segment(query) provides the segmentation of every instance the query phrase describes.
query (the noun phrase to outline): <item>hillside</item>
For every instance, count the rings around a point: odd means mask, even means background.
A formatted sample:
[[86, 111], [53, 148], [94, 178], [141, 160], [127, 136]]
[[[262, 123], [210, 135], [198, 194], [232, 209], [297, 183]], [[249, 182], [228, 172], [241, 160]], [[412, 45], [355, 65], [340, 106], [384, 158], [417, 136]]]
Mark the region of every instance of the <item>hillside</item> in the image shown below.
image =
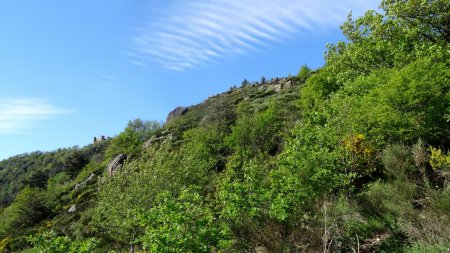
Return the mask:
[[124, 131], [112, 138], [99, 141], [85, 147], [19, 155], [0, 162], [0, 252], [335, 252], [449, 252], [450, 246], [450, 138], [450, 3], [446, 1], [382, 1], [383, 14], [370, 11], [355, 20], [351, 16], [341, 29], [349, 41], [327, 46], [326, 65], [315, 71], [303, 65], [297, 75], [258, 82], [243, 81], [241, 86], [208, 98], [198, 105], [177, 108], [169, 114], [165, 124], [137, 119], [129, 122]]

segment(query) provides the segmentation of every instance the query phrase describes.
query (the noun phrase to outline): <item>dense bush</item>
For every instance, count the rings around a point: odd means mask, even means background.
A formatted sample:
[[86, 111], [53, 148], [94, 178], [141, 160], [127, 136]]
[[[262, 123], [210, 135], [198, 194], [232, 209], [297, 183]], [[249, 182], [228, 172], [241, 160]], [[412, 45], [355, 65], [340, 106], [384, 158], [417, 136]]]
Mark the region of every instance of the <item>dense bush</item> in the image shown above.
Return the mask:
[[45, 232], [31, 236], [28, 239], [35, 249], [37, 249], [41, 252], [50, 253], [90, 253], [94, 250], [97, 243], [96, 239], [92, 239], [84, 241], [71, 241], [68, 237], [64, 236], [56, 236], [55, 232], [51, 231], [49, 232]]

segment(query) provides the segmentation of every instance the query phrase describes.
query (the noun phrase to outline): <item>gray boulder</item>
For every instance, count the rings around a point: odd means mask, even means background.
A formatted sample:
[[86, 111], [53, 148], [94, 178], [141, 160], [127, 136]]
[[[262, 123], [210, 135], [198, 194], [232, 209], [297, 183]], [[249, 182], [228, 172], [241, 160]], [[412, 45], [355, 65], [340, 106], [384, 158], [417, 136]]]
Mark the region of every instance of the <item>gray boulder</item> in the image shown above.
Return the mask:
[[124, 154], [120, 154], [114, 158], [109, 164], [107, 168], [108, 172], [110, 177], [123, 165], [125, 160], [126, 160], [127, 156]]
[[274, 91], [278, 93], [281, 92], [282, 87], [281, 84], [277, 84], [273, 86]]
[[184, 107], [180, 106], [174, 109], [174, 110], [170, 112], [166, 118], [166, 124], [172, 120], [173, 120], [179, 117], [184, 114], [188, 111], [188, 107]]
[[145, 149], [153, 145], [158, 139], [159, 138], [155, 135], [151, 136], [153, 137], [149, 137], [151, 138], [145, 142], [143, 146]]
[[293, 86], [292, 81], [287, 81], [284, 85], [284, 87], [288, 89], [292, 87]]
[[269, 250], [264, 246], [257, 246], [255, 249], [255, 253], [269, 253]]
[[84, 187], [88, 182], [94, 179], [95, 175], [96, 174], [92, 173], [91, 174], [87, 179], [82, 182], [75, 185], [74, 190], [76, 190], [80, 188], [80, 187]]

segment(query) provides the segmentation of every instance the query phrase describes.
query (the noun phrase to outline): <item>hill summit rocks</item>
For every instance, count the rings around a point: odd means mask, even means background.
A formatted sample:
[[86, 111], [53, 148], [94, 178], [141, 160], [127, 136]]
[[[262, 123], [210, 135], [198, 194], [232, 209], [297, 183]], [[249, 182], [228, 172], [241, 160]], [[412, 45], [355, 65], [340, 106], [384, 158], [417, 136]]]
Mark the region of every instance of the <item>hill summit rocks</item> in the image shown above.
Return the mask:
[[166, 119], [166, 124], [175, 119], [185, 114], [189, 110], [188, 107], [178, 106], [180, 107], [177, 107], [169, 113]]

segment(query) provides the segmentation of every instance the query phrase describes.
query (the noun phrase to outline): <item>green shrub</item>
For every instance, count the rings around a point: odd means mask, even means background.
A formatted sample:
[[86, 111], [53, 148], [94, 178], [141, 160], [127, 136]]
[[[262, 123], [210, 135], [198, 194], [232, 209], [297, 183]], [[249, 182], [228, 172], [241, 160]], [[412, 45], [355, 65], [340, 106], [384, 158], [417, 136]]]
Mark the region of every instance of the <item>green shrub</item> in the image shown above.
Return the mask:
[[248, 217], [261, 217], [267, 213], [267, 209], [270, 202], [269, 190], [267, 182], [267, 177], [268, 173], [266, 167], [256, 160], [251, 160], [242, 164], [242, 167], [235, 167], [229, 166], [220, 179], [217, 194], [217, 200], [220, 204], [220, 209], [221, 217], [226, 220], [233, 223], [240, 224], [242, 220]]
[[434, 170], [442, 170], [449, 171], [450, 173], [450, 154], [446, 154], [443, 150], [439, 148], [429, 147], [429, 151], [431, 152], [429, 160], [430, 164]]
[[57, 236], [55, 232], [51, 231], [49, 232], [45, 232], [28, 237], [29, 242], [33, 245], [33, 247], [43, 253], [89, 253], [93, 252], [98, 242], [94, 239], [90, 239], [85, 241], [73, 241], [66, 236]]
[[379, 181], [369, 185], [367, 191], [363, 193], [366, 200], [367, 200], [371, 210], [376, 214], [382, 216], [391, 215], [396, 218], [409, 220], [410, 217], [414, 215], [412, 203], [417, 190], [417, 186], [403, 179], [399, 179], [385, 183]]
[[0, 219], [0, 235], [11, 235], [20, 229], [24, 229], [35, 224], [48, 217], [50, 213], [48, 206], [46, 197], [43, 190], [29, 187], [24, 187], [16, 196], [12, 204], [2, 211]]
[[448, 240], [446, 242], [434, 243], [432, 244], [420, 242], [415, 242], [410, 246], [406, 248], [405, 252], [410, 253], [425, 253], [423, 252], [430, 253], [445, 253], [450, 251], [450, 240], [446, 239]]
[[378, 146], [382, 146], [388, 143], [411, 143], [421, 139], [428, 142], [445, 143], [448, 138], [447, 130], [448, 124], [443, 112], [447, 111], [450, 106], [450, 81], [450, 73], [445, 64], [435, 63], [428, 59], [420, 59], [405, 66], [391, 69], [381, 69], [367, 76], [361, 77], [351, 82], [346, 83], [332, 98], [330, 105], [336, 117], [349, 119], [353, 132], [366, 133], [367, 139]]
[[253, 114], [250, 112], [250, 108], [246, 108], [242, 105], [239, 117], [236, 123], [232, 128], [231, 134], [227, 137], [226, 141], [231, 148], [237, 153], [241, 154], [247, 157], [251, 157], [259, 153], [274, 155], [278, 151], [278, 147], [281, 137], [282, 122], [280, 120], [274, 107], [271, 107], [264, 111]]
[[145, 251], [152, 252], [170, 253], [183, 252], [200, 252], [209, 253], [213, 250], [219, 247], [224, 238], [220, 226], [211, 209], [209, 208], [200, 195], [191, 189], [183, 189], [178, 197], [174, 197], [167, 191], [160, 192], [158, 196], [150, 209], [144, 212], [139, 214], [140, 225], [144, 228], [144, 234], [138, 239], [142, 244]]
[[415, 168], [413, 162], [413, 158], [411, 152], [408, 147], [401, 145], [398, 144], [389, 146], [383, 151], [382, 155], [382, 159], [384, 167], [384, 172], [389, 178], [394, 179], [398, 178], [401, 179], [407, 179], [408, 175], [411, 179], [415, 171]]
[[144, 121], [140, 119], [136, 119], [128, 122], [127, 126], [124, 131], [117, 136], [112, 139], [111, 143], [108, 147], [105, 152], [106, 160], [109, 161], [119, 154], [126, 154], [129, 158], [134, 159], [138, 158], [141, 152], [142, 144], [151, 137], [153, 133], [154, 133], [161, 128], [161, 123], [154, 121]]
[[298, 80], [302, 83], [304, 82], [310, 77], [312, 70], [305, 64], [306, 65], [302, 65], [297, 75]]

